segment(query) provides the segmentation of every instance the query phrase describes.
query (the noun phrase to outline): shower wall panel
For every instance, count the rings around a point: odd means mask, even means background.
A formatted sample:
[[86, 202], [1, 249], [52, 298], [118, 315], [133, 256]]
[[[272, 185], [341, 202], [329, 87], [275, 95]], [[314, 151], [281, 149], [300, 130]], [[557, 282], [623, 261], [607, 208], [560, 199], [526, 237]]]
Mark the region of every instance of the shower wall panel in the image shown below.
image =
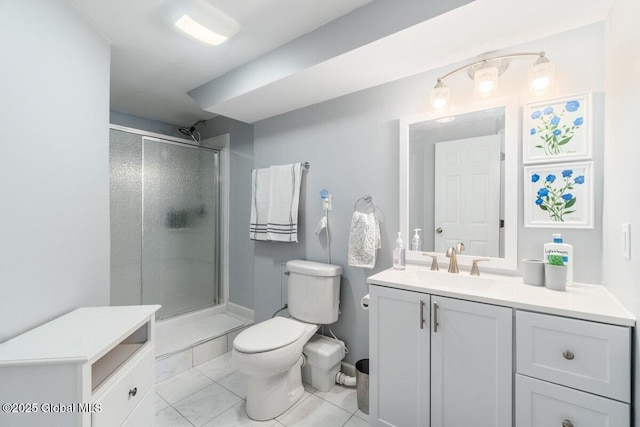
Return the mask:
[[142, 301], [146, 304], [159, 303], [163, 306], [159, 312], [160, 318], [217, 303], [217, 257], [217, 185], [218, 155], [216, 151], [165, 143], [152, 139], [144, 138], [143, 159], [143, 192]]
[[111, 129], [111, 198], [112, 244], [111, 305], [148, 304], [162, 304], [157, 317], [162, 318], [219, 303], [220, 250], [219, 237], [219, 153], [213, 150], [181, 144]]
[[132, 305], [141, 303], [142, 287], [141, 283], [142, 219], [142, 138], [138, 135], [111, 129], [110, 134], [110, 203], [111, 237], [111, 305]]

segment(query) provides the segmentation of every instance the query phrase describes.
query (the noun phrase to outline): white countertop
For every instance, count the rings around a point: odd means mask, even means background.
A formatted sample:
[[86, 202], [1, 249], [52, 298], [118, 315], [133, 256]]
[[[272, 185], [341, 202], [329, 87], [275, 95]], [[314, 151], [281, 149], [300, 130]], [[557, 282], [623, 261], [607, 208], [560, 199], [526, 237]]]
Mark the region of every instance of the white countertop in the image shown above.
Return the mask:
[[479, 276], [470, 276], [468, 272], [453, 274], [446, 271], [431, 271], [428, 267], [420, 265], [407, 265], [405, 270], [388, 269], [367, 278], [367, 283], [400, 289], [509, 307], [623, 326], [635, 326], [635, 317], [604, 287], [599, 285], [573, 284], [564, 292], [550, 290], [544, 287], [524, 285], [521, 277], [486, 274]]
[[98, 307], [88, 307], [80, 308], [5, 342], [0, 344], [0, 366], [17, 364], [37, 361], [43, 363], [67, 363], [88, 361], [100, 356], [111, 343], [117, 343], [141, 326], [159, 309], [160, 305], [146, 305], [142, 306]]

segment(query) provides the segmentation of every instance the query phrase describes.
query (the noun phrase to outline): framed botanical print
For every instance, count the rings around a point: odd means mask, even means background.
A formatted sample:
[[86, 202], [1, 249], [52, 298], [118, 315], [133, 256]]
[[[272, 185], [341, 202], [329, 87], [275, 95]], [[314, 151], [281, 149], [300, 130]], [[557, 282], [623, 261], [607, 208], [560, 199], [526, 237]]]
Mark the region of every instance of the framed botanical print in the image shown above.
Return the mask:
[[523, 109], [523, 164], [592, 159], [592, 97], [590, 93], [574, 96], [526, 104]]
[[594, 207], [593, 196], [593, 162], [578, 162], [524, 166], [524, 227], [573, 228], [593, 228]]

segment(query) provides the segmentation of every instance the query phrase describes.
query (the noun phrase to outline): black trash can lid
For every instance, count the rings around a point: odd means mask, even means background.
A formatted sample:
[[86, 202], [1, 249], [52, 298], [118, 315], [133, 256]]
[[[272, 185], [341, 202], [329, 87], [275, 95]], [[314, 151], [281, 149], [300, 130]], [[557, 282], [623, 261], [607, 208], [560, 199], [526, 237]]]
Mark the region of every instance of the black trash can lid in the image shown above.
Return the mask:
[[362, 373], [369, 374], [369, 359], [362, 359], [358, 361], [357, 361], [355, 366], [356, 370]]

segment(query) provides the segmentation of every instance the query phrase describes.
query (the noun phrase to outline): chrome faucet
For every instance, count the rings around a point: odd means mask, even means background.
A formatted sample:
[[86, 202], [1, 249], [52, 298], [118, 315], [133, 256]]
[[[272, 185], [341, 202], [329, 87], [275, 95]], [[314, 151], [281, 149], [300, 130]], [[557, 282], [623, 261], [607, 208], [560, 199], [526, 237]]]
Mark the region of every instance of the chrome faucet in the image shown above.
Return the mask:
[[450, 262], [448, 270], [449, 273], [459, 273], [459, 270], [457, 260], [457, 254], [460, 254], [465, 248], [464, 244], [460, 242], [455, 246], [448, 248], [446, 252], [446, 256], [450, 258]]

